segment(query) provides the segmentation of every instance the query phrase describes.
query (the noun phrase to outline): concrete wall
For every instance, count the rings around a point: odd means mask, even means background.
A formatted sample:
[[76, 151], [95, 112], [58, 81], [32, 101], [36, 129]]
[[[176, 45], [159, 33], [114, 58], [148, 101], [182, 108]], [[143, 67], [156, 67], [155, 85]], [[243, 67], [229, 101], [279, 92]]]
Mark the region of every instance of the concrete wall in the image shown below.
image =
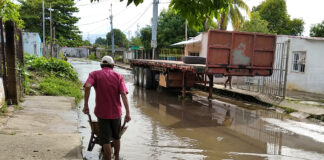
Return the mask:
[[26, 52], [30, 54], [33, 54], [38, 56], [42, 56], [41, 43], [41, 39], [38, 33], [30, 32], [24, 32], [22, 33], [23, 37], [23, 42], [24, 52]]
[[[324, 39], [309, 39], [297, 37], [283, 36], [278, 36], [277, 43], [281, 43], [287, 41], [289, 38], [291, 41], [289, 56], [288, 66], [287, 89], [292, 89], [309, 92], [315, 93], [319, 93], [324, 94]], [[305, 72], [297, 72], [293, 71], [293, 53], [302, 51], [306, 53]]]
[[88, 57], [89, 53], [89, 49], [87, 48], [72, 48], [64, 47], [63, 49], [62, 47], [60, 51], [66, 56], [69, 57], [74, 57], [81, 58]]
[[3, 79], [1, 77], [0, 79], [0, 108], [1, 108], [5, 101], [5, 95], [3, 83]]

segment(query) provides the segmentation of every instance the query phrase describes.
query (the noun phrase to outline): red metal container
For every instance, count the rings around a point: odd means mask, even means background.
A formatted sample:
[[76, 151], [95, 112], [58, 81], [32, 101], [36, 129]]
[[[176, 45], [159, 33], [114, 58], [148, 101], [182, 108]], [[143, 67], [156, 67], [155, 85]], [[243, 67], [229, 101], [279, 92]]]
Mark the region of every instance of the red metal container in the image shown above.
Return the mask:
[[275, 51], [276, 51], [276, 35], [260, 34], [256, 33], [236, 32], [232, 32], [216, 30], [209, 30], [208, 35], [208, 43], [206, 69], [206, 74], [217, 74], [237, 76], [268, 76], [272, 75]]

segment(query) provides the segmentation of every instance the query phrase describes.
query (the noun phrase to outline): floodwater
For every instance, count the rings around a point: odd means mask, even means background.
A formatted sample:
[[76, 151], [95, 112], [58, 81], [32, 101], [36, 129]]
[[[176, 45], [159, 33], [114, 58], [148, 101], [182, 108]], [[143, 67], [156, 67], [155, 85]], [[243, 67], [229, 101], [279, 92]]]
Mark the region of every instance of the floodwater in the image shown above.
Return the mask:
[[[128, 129], [122, 137], [121, 142], [121, 159], [128, 160], [167, 160], [171, 159], [180, 160], [200, 160], [204, 159], [209, 160], [324, 160], [324, 125], [304, 120], [294, 119], [278, 113], [260, 108], [253, 107], [248, 104], [239, 103], [232, 100], [226, 102], [219, 100], [208, 101], [202, 96], [194, 96], [189, 100], [184, 100], [178, 99], [177, 93], [165, 90], [158, 92], [154, 90], [146, 90], [138, 87], [133, 84], [133, 76], [131, 72], [117, 67], [113, 70], [120, 73], [124, 76], [127, 87], [129, 91], [128, 97], [132, 120], [128, 125]], [[83, 105], [80, 105], [79, 114], [79, 129], [83, 144], [83, 156], [87, 159], [98, 160], [98, 152], [100, 148], [97, 144], [92, 152], [86, 151], [90, 136], [90, 128], [88, 122], [88, 117], [81, 113]], [[81, 81], [84, 82], [90, 72], [99, 69], [99, 63], [88, 61], [71, 61], [71, 63], [78, 73]], [[89, 104], [93, 113], [95, 93], [92, 89]]]

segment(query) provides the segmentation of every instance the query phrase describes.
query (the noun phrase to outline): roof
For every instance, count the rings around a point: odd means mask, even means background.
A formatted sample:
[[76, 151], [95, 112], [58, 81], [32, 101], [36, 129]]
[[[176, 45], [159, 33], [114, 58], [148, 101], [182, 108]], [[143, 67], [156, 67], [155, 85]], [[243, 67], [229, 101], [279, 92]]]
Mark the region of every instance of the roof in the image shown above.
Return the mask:
[[202, 34], [199, 34], [199, 35], [191, 39], [186, 41], [182, 41], [171, 45], [172, 46], [183, 45], [197, 43], [201, 42], [202, 38]]
[[324, 37], [308, 37], [298, 36], [284, 35], [277, 35], [277, 37], [284, 37], [291, 38], [300, 39], [311, 40], [324, 41]]

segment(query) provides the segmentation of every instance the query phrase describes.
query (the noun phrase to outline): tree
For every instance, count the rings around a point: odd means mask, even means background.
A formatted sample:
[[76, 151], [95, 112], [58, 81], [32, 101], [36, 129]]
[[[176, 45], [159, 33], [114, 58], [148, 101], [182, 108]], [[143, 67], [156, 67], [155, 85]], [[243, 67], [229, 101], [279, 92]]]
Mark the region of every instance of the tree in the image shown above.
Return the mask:
[[289, 33], [287, 34], [292, 35], [301, 36], [301, 35], [304, 30], [304, 21], [302, 19], [298, 19], [296, 18], [294, 19], [289, 21], [287, 25]]
[[[168, 11], [164, 10], [160, 13], [158, 24], [158, 33], [157, 37], [158, 43], [158, 48], [164, 47], [168, 47], [172, 44], [176, 43], [185, 39], [185, 19], [180, 16], [179, 14], [175, 14], [175, 12], [171, 10]], [[192, 37], [197, 35], [198, 33], [192, 29], [188, 28], [188, 37]]]
[[228, 29], [227, 28], [228, 22], [231, 21], [232, 23], [232, 25], [235, 31], [238, 31], [243, 23], [244, 23], [244, 18], [242, 14], [241, 13], [241, 9], [245, 10], [245, 11], [250, 18], [250, 10], [247, 4], [242, 0], [230, 0], [230, 3], [226, 9], [222, 12], [220, 17], [219, 20], [219, 29], [224, 30]]
[[95, 40], [95, 44], [106, 46], [107, 44], [107, 42], [105, 38], [100, 37]]
[[130, 44], [132, 45], [139, 46], [139, 47], [144, 45], [142, 43], [140, 37], [140, 36], [141, 35], [136, 35], [136, 36], [131, 38], [131, 40]]
[[147, 26], [143, 28], [141, 28], [140, 33], [140, 38], [143, 45], [144, 49], [151, 49], [151, 42], [152, 32], [152, 28], [151, 26]]
[[[73, 47], [84, 43], [80, 34], [79, 28], [75, 25], [78, 21], [80, 19], [72, 15], [80, 10], [74, 6], [75, 4], [73, 0], [56, 0], [52, 2], [52, 8], [54, 9], [52, 13], [53, 24], [55, 27], [55, 38], [60, 41], [56, 41], [59, 45], [64, 46], [69, 46]], [[21, 7], [19, 11], [22, 16], [22, 18], [25, 22], [25, 31], [32, 32], [38, 32], [42, 37], [42, 0], [17, 0], [21, 3]], [[49, 11], [50, 3], [49, 5], [50, 0], [45, 0], [45, 5], [46, 11], [45, 9], [46, 28], [45, 37], [48, 41], [50, 38], [50, 15]]]
[[[169, 7], [174, 11], [179, 14], [184, 18], [188, 20], [188, 24], [193, 27], [197, 30], [202, 29], [206, 20], [211, 20], [219, 17], [219, 13], [230, 4], [229, 0], [171, 0]], [[127, 6], [133, 3], [137, 6], [145, 0], [127, 0]], [[91, 2], [96, 1], [101, 1], [99, 0], [90, 0]]]
[[310, 36], [313, 37], [324, 37], [324, 21], [321, 21], [323, 22], [313, 25], [312, 26], [310, 30]]
[[[127, 39], [125, 34], [119, 29], [115, 29], [113, 30], [114, 32], [114, 44], [118, 46], [119, 47], [121, 47], [128, 48], [129, 44], [128, 40]], [[110, 45], [112, 44], [111, 39], [111, 32], [108, 32], [106, 36], [109, 46]]]
[[253, 12], [250, 20], [246, 20], [243, 24], [240, 30], [241, 31], [250, 32], [265, 33], [269, 33], [268, 26], [268, 22], [266, 20], [262, 20], [260, 15], [259, 12]]
[[290, 17], [287, 12], [287, 8], [285, 0], [264, 0], [260, 5], [253, 9], [253, 11], [259, 11], [261, 18], [269, 22], [268, 28], [270, 32], [280, 34], [295, 35], [299, 35], [303, 32], [304, 26], [303, 28], [304, 22], [302, 19], [296, 19], [290, 20]]
[[1, 7], [0, 14], [1, 19], [2, 17], [3, 22], [8, 21], [6, 20], [11, 20], [16, 23], [16, 24], [19, 28], [23, 28], [24, 27], [24, 23], [18, 11], [20, 7], [20, 6], [15, 4], [9, 0], [1, 0], [0, 3], [0, 9]]

